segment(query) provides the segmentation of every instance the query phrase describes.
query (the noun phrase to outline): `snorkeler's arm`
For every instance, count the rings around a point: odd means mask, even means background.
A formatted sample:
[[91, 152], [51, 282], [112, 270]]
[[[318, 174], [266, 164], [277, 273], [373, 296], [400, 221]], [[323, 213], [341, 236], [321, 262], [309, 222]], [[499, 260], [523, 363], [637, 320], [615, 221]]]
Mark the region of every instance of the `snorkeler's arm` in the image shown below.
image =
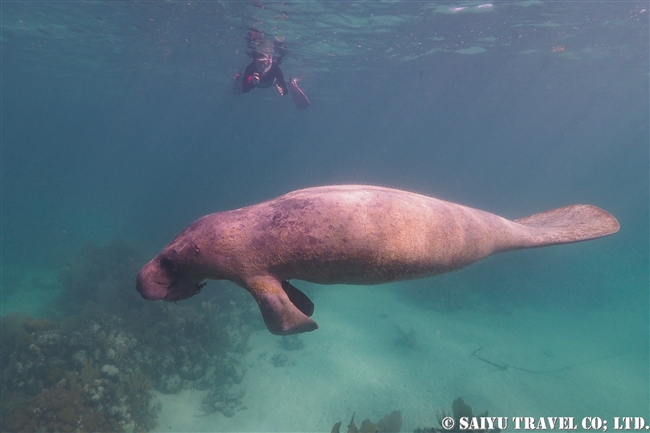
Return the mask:
[[273, 67], [276, 81], [276, 85], [279, 85], [283, 92], [282, 95], [285, 96], [288, 94], [289, 90], [283, 76], [283, 74], [281, 70], [277, 64], [274, 64]]
[[255, 70], [253, 65], [251, 62], [246, 68], [243, 75], [242, 80], [242, 89], [243, 93], [247, 93], [255, 87], [255, 86], [252, 81], [252, 77]]

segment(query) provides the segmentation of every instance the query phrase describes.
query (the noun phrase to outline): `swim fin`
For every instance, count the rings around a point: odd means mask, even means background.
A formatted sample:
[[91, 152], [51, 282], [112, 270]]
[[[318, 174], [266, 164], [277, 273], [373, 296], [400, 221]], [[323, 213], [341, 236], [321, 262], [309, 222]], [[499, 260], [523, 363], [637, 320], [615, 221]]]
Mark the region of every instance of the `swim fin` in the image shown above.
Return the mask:
[[310, 102], [302, 90], [298, 87], [296, 78], [291, 78], [288, 85], [293, 102], [296, 107], [301, 110], [305, 110], [310, 106]]
[[232, 88], [232, 93], [235, 95], [239, 95], [243, 94], [242, 83], [242, 75], [240, 72], [236, 72], [233, 79]]

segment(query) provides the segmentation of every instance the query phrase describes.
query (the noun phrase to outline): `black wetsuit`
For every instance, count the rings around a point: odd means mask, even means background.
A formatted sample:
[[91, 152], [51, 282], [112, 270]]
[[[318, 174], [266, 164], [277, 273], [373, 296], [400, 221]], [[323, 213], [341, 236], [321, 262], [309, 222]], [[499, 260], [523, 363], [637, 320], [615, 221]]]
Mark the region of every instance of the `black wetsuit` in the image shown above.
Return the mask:
[[247, 93], [255, 87], [265, 88], [270, 87], [275, 84], [278, 84], [283, 91], [283, 95], [288, 95], [288, 89], [281, 70], [277, 64], [273, 62], [270, 69], [264, 74], [259, 74], [260, 80], [257, 85], [253, 85], [251, 80], [253, 75], [257, 71], [254, 62], [247, 66], [244, 72], [242, 80], [242, 89], [243, 93]]

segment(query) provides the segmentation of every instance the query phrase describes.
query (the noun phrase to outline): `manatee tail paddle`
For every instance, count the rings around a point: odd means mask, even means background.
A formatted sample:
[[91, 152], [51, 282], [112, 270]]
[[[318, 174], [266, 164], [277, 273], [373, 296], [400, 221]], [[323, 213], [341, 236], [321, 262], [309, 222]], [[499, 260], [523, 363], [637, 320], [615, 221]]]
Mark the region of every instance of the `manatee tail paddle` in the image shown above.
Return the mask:
[[528, 229], [530, 236], [527, 247], [538, 247], [584, 241], [603, 237], [617, 232], [620, 226], [616, 218], [604, 210], [592, 205], [572, 205], [536, 214], [523, 218], [514, 221]]

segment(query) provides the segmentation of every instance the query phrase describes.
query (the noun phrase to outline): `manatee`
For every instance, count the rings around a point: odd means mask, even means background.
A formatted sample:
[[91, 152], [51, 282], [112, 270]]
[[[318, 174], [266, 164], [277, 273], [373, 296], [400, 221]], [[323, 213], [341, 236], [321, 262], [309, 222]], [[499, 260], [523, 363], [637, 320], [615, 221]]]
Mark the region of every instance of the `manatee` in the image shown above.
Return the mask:
[[316, 330], [318, 325], [310, 318], [315, 308], [309, 298], [288, 281], [294, 279], [321, 284], [371, 285], [432, 276], [462, 268], [495, 253], [590, 240], [615, 233], [620, 228], [617, 220], [606, 211], [591, 205], [573, 205], [559, 208], [512, 221], [484, 211], [410, 192], [369, 185], [338, 185], [302, 189], [256, 205], [207, 215], [192, 223], [178, 235], [154, 258], [141, 269], [137, 277], [137, 290], [145, 299], [177, 301], [199, 294], [205, 279], [229, 280], [246, 289], [258, 304], [267, 327], [271, 333], [286, 335]]

